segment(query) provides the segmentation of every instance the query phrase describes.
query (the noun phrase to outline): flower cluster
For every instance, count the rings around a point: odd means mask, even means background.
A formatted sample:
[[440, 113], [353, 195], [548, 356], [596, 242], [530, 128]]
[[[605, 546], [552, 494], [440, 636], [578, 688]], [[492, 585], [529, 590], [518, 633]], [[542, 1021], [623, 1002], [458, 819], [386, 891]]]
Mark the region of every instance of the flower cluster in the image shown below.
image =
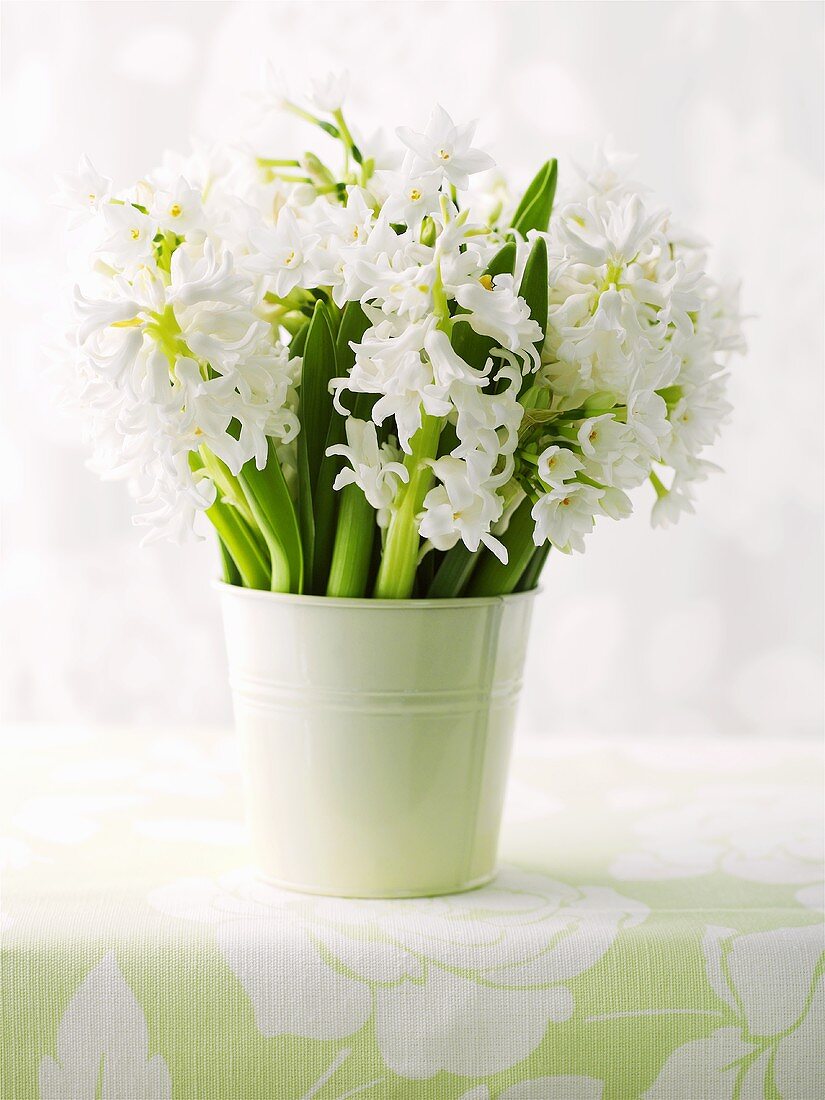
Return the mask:
[[[548, 409], [527, 413], [536, 443], [526, 449], [536, 472], [528, 479], [537, 497], [533, 509], [537, 541], [546, 539], [561, 549], [580, 549], [598, 514], [620, 519], [632, 510], [626, 491], [651, 479], [657, 495], [652, 518], [658, 526], [674, 521], [682, 510], [692, 511], [692, 485], [714, 467], [699, 455], [715, 438], [730, 409], [725, 397], [727, 353], [744, 350], [735, 292], [726, 294], [705, 275], [703, 249], [675, 231], [666, 209], [646, 210], [639, 187], [604, 156], [550, 223], [548, 238], [551, 267], [547, 333], [537, 395]], [[662, 467], [674, 470], [669, 490], [662, 481]]]
[[[298, 433], [296, 382], [300, 365], [266, 319], [265, 300], [257, 280], [240, 266], [237, 244], [239, 232], [230, 215], [247, 213], [221, 204], [214, 208], [181, 176], [165, 187], [142, 182], [130, 192], [113, 194], [110, 183], [84, 161], [76, 178], [65, 180], [64, 198], [76, 217], [86, 208], [94, 219], [93, 263], [86, 286], [76, 288], [73, 337], [82, 400], [90, 411], [89, 428], [95, 449], [94, 467], [105, 476], [129, 479], [142, 507], [135, 522], [150, 524], [154, 534], [181, 535], [191, 529], [195, 513], [209, 509], [216, 499], [215, 477], [224, 466], [235, 476], [250, 459], [262, 468], [268, 459], [268, 438], [287, 445]], [[205, 452], [215, 472], [207, 474], [202, 456]]]
[[[336, 173], [313, 154], [279, 160], [238, 150], [196, 150], [189, 158], [173, 158], [130, 190], [118, 192], [84, 160], [77, 175], [63, 179], [63, 198], [77, 222], [90, 219], [95, 237], [88, 280], [76, 290], [73, 342], [99, 470], [130, 479], [142, 506], [138, 519], [158, 533], [182, 534], [204, 510], [218, 529], [228, 576], [243, 584], [284, 583], [292, 590], [395, 596], [510, 590], [529, 577], [530, 545], [577, 551], [599, 515], [618, 519], [632, 510], [627, 492], [650, 480], [655, 490], [654, 522], [666, 523], [693, 504], [693, 483], [713, 467], [700, 456], [726, 416], [725, 367], [727, 353], [743, 348], [736, 303], [706, 276], [703, 248], [675, 229], [667, 212], [651, 205], [621, 158], [603, 156], [553, 210], [557, 165], [548, 161], [515, 209], [492, 173], [493, 159], [475, 144], [475, 124], [458, 125], [438, 106], [423, 133], [401, 127], [391, 150], [357, 143], [343, 115], [344, 80], [333, 78], [315, 86], [311, 109], [280, 103], [341, 141], [343, 165]], [[336, 582], [338, 553], [358, 574]]]

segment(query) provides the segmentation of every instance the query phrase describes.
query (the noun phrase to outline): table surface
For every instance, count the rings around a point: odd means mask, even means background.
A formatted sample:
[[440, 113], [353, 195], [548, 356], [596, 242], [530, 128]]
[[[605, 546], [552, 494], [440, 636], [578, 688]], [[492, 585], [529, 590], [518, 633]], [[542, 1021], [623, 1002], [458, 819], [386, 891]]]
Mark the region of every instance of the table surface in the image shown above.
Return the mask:
[[811, 1100], [825, 1095], [825, 959], [823, 955], [822, 757], [814, 743], [523, 738], [517, 742], [501, 849], [502, 869], [493, 884], [461, 896], [393, 902], [326, 899], [288, 893], [260, 883], [248, 865], [234, 740], [221, 731], [19, 728], [5, 731], [1, 806], [3, 970], [1, 1100], [138, 1100], [341, 1100], [350, 1096], [483, 1100]]

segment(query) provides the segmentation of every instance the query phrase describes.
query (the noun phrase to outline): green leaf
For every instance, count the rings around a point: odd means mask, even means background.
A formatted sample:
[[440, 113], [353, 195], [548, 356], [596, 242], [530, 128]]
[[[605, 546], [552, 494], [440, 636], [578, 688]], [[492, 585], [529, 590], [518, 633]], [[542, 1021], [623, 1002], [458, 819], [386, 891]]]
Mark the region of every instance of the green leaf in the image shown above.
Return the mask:
[[542, 332], [542, 338], [536, 344], [537, 352], [541, 352], [547, 327], [548, 307], [548, 262], [546, 242], [542, 236], [535, 240], [530, 252], [518, 290], [519, 295], [525, 300], [530, 310], [531, 317], [538, 322]]
[[309, 324], [305, 324], [293, 337], [289, 344], [289, 351], [290, 357], [302, 356], [303, 354], [309, 328]]
[[[315, 525], [315, 557], [313, 575], [313, 590], [331, 596], [361, 596], [365, 594], [376, 524], [374, 511], [356, 485], [347, 486], [339, 493], [331, 488], [342, 463], [341, 457], [325, 457], [320, 470], [314, 505]], [[348, 302], [342, 311], [335, 349], [338, 377], [349, 375], [356, 356], [350, 344], [359, 343], [371, 324], [359, 302]], [[330, 420], [326, 448], [345, 442], [345, 418], [334, 412]], [[375, 400], [374, 395], [356, 394], [351, 413], [360, 419], [368, 419]]]
[[329, 390], [330, 381], [337, 375], [335, 346], [326, 306], [321, 301], [315, 307], [304, 350], [300, 390], [300, 411], [301, 431], [298, 439], [303, 441], [303, 449], [306, 455], [311, 488], [315, 486], [324, 454], [328, 430], [333, 411], [332, 397]]
[[266, 590], [270, 588], [270, 570], [263, 551], [237, 510], [233, 507], [216, 500], [206, 511], [207, 516], [217, 531], [222, 545], [231, 557], [237, 568], [243, 586], [255, 589]]
[[[316, 524], [321, 520], [322, 534], [330, 541], [325, 529], [329, 519], [324, 511], [333, 506], [329, 463], [325, 471], [324, 479], [319, 493], [319, 478], [324, 460], [333, 412], [332, 396], [329, 391], [330, 381], [337, 376], [335, 343], [326, 305], [320, 300], [315, 307], [306, 337], [301, 376], [299, 417], [301, 424], [298, 442], [299, 513], [305, 575], [310, 589], [314, 591], [315, 575]], [[331, 552], [331, 547], [325, 547], [322, 557]]]
[[[217, 532], [223, 568], [223, 578], [225, 582], [252, 588], [267, 590], [270, 586], [270, 566], [266, 556], [266, 547], [259, 541], [258, 534], [247, 523], [236, 506], [225, 503], [220, 497], [221, 485], [214, 479], [213, 472], [209, 471], [219, 491], [215, 501], [205, 513]], [[190, 468], [196, 472], [204, 468], [203, 454], [193, 451], [188, 456]], [[239, 487], [237, 495], [242, 495]]]
[[433, 599], [454, 598], [462, 596], [480, 556], [479, 551], [472, 552], [460, 541], [446, 553], [427, 591], [427, 598]]
[[341, 490], [335, 543], [325, 595], [332, 597], [362, 598], [366, 596], [375, 535], [377, 531], [376, 512], [367, 500], [362, 490], [351, 482]]
[[511, 227], [524, 235], [533, 229], [543, 232], [547, 231], [553, 206], [557, 180], [557, 160], [553, 158], [545, 163], [529, 185], [514, 215]]
[[516, 587], [516, 591], [529, 591], [537, 587], [542, 572], [551, 548], [551, 544], [547, 542], [534, 550], [529, 562]]
[[500, 274], [512, 274], [514, 270], [517, 252], [515, 243], [509, 240], [495, 255], [486, 268], [485, 273], [493, 278]]
[[220, 555], [222, 566], [222, 578], [225, 583], [238, 586], [242, 586], [240, 573], [227, 547], [222, 538], [218, 535], [218, 540]]
[[304, 558], [295, 508], [280, 466], [273, 440], [268, 439], [268, 460], [263, 470], [258, 470], [254, 460], [247, 462], [242, 469], [238, 478], [255, 521], [266, 542], [271, 557], [271, 581], [269, 586], [272, 591], [300, 593], [304, 590]]
[[507, 529], [500, 539], [508, 551], [508, 563], [503, 565], [489, 550], [485, 549], [476, 569], [473, 573], [465, 594], [469, 597], [483, 597], [509, 594], [516, 590], [536, 548], [533, 542], [534, 523], [531, 515], [532, 505], [529, 498], [525, 498], [513, 514]]
[[[329, 457], [324, 454], [316, 482], [311, 488], [313, 503], [313, 562], [311, 592], [332, 596], [365, 595], [376, 527], [374, 511], [358, 489], [347, 487], [340, 493], [333, 489], [334, 480], [343, 463], [339, 456]], [[355, 354], [351, 346], [359, 342], [372, 323], [358, 302], [350, 302], [341, 310], [338, 330], [335, 340], [335, 356], [337, 377], [346, 377], [354, 366]], [[369, 419], [377, 396], [368, 394], [351, 395], [349, 406], [343, 402], [357, 419]], [[334, 411], [330, 417], [324, 451], [345, 441], [345, 418]], [[309, 479], [308, 466], [304, 478]]]
[[[336, 544], [336, 532], [341, 495], [333, 489], [334, 480], [342, 465], [341, 457], [329, 457], [324, 453], [313, 493], [314, 545], [311, 591], [321, 595], [327, 590]], [[370, 322], [359, 302], [348, 302], [340, 314], [339, 326], [335, 339], [335, 359], [336, 377], [348, 376], [354, 364], [355, 354], [350, 345], [359, 342], [370, 326]], [[330, 416], [324, 452], [333, 446], [345, 442], [345, 418], [333, 410]], [[355, 403], [356, 416], [358, 412], [358, 396]]]
[[[331, 457], [324, 455], [317, 480], [312, 491], [312, 502], [314, 526], [314, 533], [311, 593], [322, 595], [326, 589], [333, 553], [340, 495], [332, 486], [343, 459], [336, 456]], [[325, 446], [330, 448], [345, 437], [344, 418], [336, 413], [331, 418]]]
[[340, 376], [349, 374], [354, 364], [355, 354], [349, 344], [354, 343], [359, 343], [367, 329], [371, 327], [371, 323], [359, 302], [348, 302], [343, 309], [337, 336], [335, 349], [337, 368]]

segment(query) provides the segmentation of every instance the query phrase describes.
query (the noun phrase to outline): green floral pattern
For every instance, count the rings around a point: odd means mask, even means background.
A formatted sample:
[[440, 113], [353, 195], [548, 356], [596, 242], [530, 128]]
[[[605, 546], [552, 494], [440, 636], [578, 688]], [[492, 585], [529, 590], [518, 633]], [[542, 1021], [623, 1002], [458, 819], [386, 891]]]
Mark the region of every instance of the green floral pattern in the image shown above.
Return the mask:
[[665, 743], [521, 740], [514, 763], [500, 875], [489, 887], [458, 896], [393, 902], [328, 899], [291, 894], [261, 882], [247, 866], [233, 740], [221, 734], [20, 731], [8, 734], [15, 765], [3, 769], [3, 1037], [0, 1094], [4, 1100], [171, 1100], [341, 1100], [345, 1097], [472, 1100], [810, 1100], [825, 1094], [825, 962], [822, 921], [821, 762], [812, 744], [704, 742], [688, 751]]

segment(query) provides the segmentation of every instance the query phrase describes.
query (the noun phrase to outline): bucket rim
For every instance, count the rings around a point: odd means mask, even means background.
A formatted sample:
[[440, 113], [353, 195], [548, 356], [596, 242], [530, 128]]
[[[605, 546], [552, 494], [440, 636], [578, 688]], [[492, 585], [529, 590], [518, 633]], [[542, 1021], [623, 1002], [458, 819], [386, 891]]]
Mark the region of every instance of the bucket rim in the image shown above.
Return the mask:
[[247, 588], [216, 579], [212, 582], [213, 588], [220, 592], [223, 599], [237, 599], [267, 603], [274, 605], [313, 606], [344, 610], [356, 608], [365, 610], [400, 611], [415, 609], [450, 609], [488, 607], [531, 600], [544, 589], [540, 586], [526, 591], [487, 597], [460, 597], [441, 599], [390, 599], [333, 597], [273, 592], [265, 590]]

